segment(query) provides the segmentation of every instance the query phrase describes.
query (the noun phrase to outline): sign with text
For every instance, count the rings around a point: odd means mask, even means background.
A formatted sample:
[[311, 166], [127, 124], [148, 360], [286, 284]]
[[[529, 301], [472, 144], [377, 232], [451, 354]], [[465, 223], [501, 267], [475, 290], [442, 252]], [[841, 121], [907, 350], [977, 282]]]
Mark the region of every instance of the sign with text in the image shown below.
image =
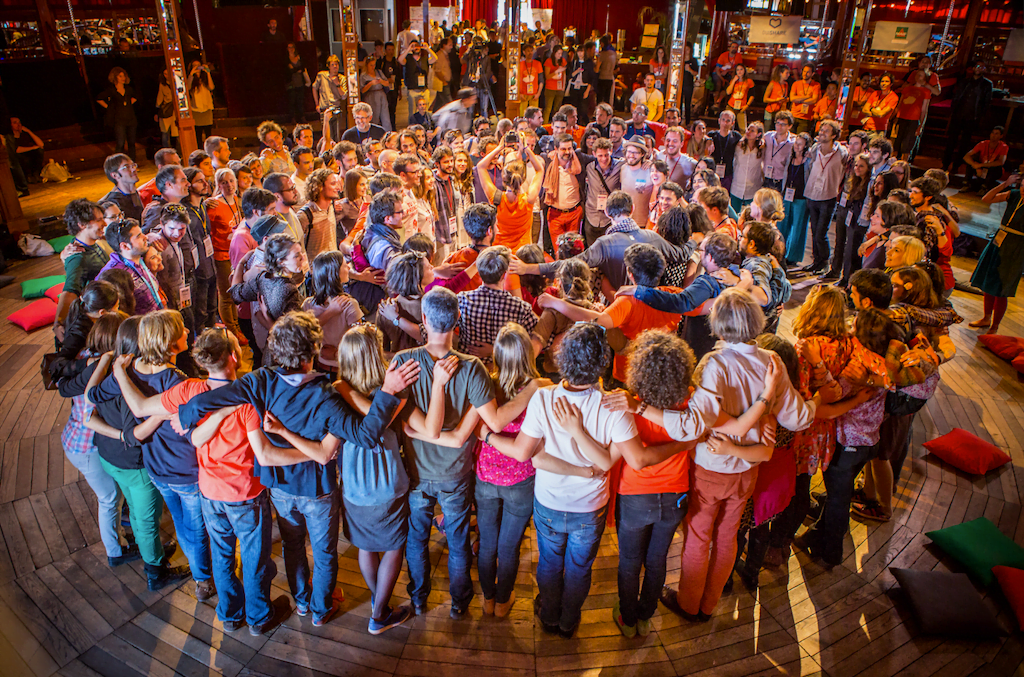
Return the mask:
[[880, 21], [874, 24], [874, 30], [871, 47], [872, 50], [923, 53], [927, 51], [931, 34], [932, 24], [902, 22]]
[[749, 39], [749, 43], [780, 44], [794, 44], [799, 42], [801, 17], [797, 16], [751, 16]]

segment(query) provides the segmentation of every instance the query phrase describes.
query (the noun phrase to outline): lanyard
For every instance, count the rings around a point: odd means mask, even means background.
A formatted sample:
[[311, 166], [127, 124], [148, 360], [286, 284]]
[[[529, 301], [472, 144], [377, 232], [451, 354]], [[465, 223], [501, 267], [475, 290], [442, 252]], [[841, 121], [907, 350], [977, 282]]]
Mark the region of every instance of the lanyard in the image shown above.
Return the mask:
[[817, 158], [820, 171], [823, 175], [825, 173], [833, 158], [838, 154], [838, 150], [834, 148], [832, 153], [829, 157], [827, 161], [822, 164], [821, 159], [822, 155], [819, 148], [819, 150]]
[[199, 221], [202, 232], [204, 237], [208, 235], [206, 224], [205, 206], [201, 204], [200, 208], [197, 208], [188, 203], [187, 208], [196, 216]]
[[83, 242], [76, 237], [72, 239], [82, 247], [87, 250], [91, 249], [95, 247], [95, 245], [88, 245]]
[[450, 178], [446, 180], [440, 179], [436, 179], [442, 190], [444, 203], [443, 203], [446, 210], [446, 214], [451, 216], [456, 214], [454, 188], [452, 184], [452, 180]]
[[173, 251], [178, 262], [178, 266], [180, 270], [181, 274], [182, 283], [184, 284], [185, 280], [185, 269], [183, 256], [181, 252], [180, 245], [179, 243], [170, 243]]
[[234, 222], [235, 227], [243, 221], [240, 217], [240, 213], [237, 208], [235, 202], [229, 203], [225, 202], [231, 211]]
[[773, 149], [771, 153], [772, 163], [774, 166], [774, 160], [776, 156], [779, 151], [786, 148], [786, 146], [791, 144], [791, 142], [787, 136], [787, 140], [780, 145], [777, 140], [777, 137], [773, 135], [772, 139], [772, 143]]
[[128, 268], [140, 278], [145, 284], [158, 308], [163, 308], [164, 306], [160, 296], [155, 286], [147, 274], [149, 271], [142, 266], [137, 266], [131, 260], [121, 257]]

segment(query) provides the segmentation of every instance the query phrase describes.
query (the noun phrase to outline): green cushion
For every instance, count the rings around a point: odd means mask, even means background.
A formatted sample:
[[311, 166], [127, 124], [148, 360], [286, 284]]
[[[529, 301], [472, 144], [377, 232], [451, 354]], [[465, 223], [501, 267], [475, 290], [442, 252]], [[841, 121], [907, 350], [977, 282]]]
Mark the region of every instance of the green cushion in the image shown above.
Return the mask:
[[982, 517], [978, 519], [941, 530], [926, 532], [927, 536], [948, 554], [958, 561], [973, 578], [987, 587], [995, 581], [992, 568], [1000, 565], [1024, 569], [1024, 549], [1007, 537], [987, 518]]
[[55, 252], [59, 254], [74, 238], [72, 235], [65, 235], [48, 240], [49, 244], [54, 248]]
[[55, 285], [65, 282], [67, 278], [63, 275], [54, 275], [46, 277], [30, 280], [22, 281], [22, 295], [24, 299], [29, 299], [40, 298], [44, 296], [46, 291]]

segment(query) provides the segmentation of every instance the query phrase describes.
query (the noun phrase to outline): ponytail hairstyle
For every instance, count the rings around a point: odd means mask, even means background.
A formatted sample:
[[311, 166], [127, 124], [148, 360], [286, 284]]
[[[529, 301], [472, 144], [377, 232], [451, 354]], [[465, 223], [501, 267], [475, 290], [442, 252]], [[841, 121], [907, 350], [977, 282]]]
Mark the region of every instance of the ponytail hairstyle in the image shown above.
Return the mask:
[[520, 191], [526, 172], [525, 166], [521, 160], [515, 160], [506, 164], [502, 171], [503, 190], [517, 193]]
[[524, 386], [532, 380], [539, 377], [534, 349], [529, 336], [522, 326], [514, 322], [509, 322], [500, 329], [493, 343], [493, 360], [495, 368], [494, 380], [507, 400], [512, 400]]
[[135, 309], [134, 282], [130, 273], [126, 270], [122, 268], [110, 268], [100, 272], [94, 280], [107, 282], [111, 284], [115, 287], [118, 297], [118, 308], [130, 316], [135, 315]]
[[[525, 263], [534, 264], [544, 263], [545, 259], [543, 250], [538, 244], [527, 244], [519, 248], [516, 253], [516, 256]], [[520, 280], [521, 286], [529, 291], [534, 298], [538, 297], [543, 292], [547, 285], [546, 277], [542, 275], [521, 275]]]
[[72, 327], [85, 315], [93, 313], [101, 313], [114, 310], [119, 305], [119, 297], [117, 288], [108, 282], [94, 280], [86, 286], [79, 297], [72, 304], [65, 320], [64, 327]]
[[283, 263], [296, 243], [295, 239], [289, 235], [284, 233], [277, 233], [267, 238], [264, 245], [265, 261], [267, 272], [274, 276], [287, 276], [288, 274], [283, 267]]
[[592, 294], [592, 288], [590, 283], [591, 275], [590, 268], [580, 259], [572, 258], [563, 260], [557, 272], [557, 278], [564, 298], [570, 301], [590, 302]]
[[117, 350], [119, 329], [128, 316], [121, 312], [111, 312], [103, 315], [95, 321], [88, 335], [86, 347], [91, 354], [98, 355]]

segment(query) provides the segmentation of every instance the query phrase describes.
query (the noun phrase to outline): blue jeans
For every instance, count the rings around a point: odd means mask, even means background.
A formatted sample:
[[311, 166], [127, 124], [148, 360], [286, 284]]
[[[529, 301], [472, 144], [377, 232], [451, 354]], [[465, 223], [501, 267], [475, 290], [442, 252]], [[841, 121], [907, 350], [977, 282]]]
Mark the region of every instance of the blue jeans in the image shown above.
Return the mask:
[[[659, 598], [666, 576], [667, 554], [677, 528], [685, 515], [685, 506], [679, 506], [684, 494], [678, 493], [619, 495], [617, 499], [617, 531], [619, 546], [618, 587], [621, 616], [625, 625], [632, 626], [639, 620], [649, 620], [656, 612]], [[641, 566], [645, 569], [642, 590], [640, 583]]]
[[406, 550], [409, 578], [407, 589], [414, 606], [424, 606], [431, 590], [429, 553], [429, 541], [435, 505], [439, 504], [444, 516], [444, 527], [448, 548], [448, 565], [452, 606], [465, 612], [473, 595], [470, 573], [471, 551], [469, 535], [470, 527], [470, 515], [473, 496], [471, 475], [461, 479], [446, 481], [421, 480], [409, 493], [410, 522]]
[[163, 497], [172, 518], [179, 543], [189, 562], [193, 578], [197, 581], [209, 581], [212, 577], [212, 565], [209, 539], [204, 520], [198, 483], [186, 484], [168, 484], [152, 478], [152, 482]]
[[829, 262], [830, 248], [828, 238], [828, 230], [837, 201], [834, 197], [828, 200], [807, 200], [808, 211], [812, 240], [812, 264], [815, 270], [824, 268]]
[[856, 479], [868, 461], [877, 456], [878, 446], [845, 447], [837, 443], [829, 468], [823, 472], [823, 477], [826, 489], [826, 501], [820, 518], [806, 534], [807, 538], [818, 551], [826, 563], [837, 565], [843, 561], [843, 541], [849, 527], [851, 502]]
[[[317, 497], [295, 496], [274, 487], [271, 491], [271, 499], [277, 512], [287, 579], [297, 606], [310, 609], [316, 619], [327, 615], [332, 608], [338, 570], [339, 506], [337, 491]], [[306, 538], [308, 534], [313, 554], [313, 569], [311, 574], [306, 552]]]
[[549, 509], [534, 500], [534, 521], [539, 557], [536, 573], [540, 600], [540, 618], [545, 625], [557, 626], [565, 633], [573, 632], [580, 622], [582, 606], [588, 596], [591, 584], [592, 568], [604, 530], [607, 507], [588, 513], [573, 513]]
[[120, 525], [123, 496], [116, 482], [103, 468], [99, 454], [94, 451], [89, 453], [66, 453], [66, 457], [82, 474], [97, 497], [98, 507], [97, 520], [101, 538], [108, 557], [118, 557], [122, 555], [121, 529]]
[[532, 476], [514, 485], [502, 486], [493, 484], [477, 479], [475, 491], [480, 542], [478, 557], [478, 571], [484, 599], [507, 603], [513, 590], [519, 567], [521, 543], [533, 512], [533, 503], [535, 478]]
[[[271, 583], [277, 572], [276, 565], [271, 558], [271, 513], [268, 492], [246, 501], [234, 502], [215, 501], [202, 496], [201, 502], [203, 513], [209, 532], [214, 564], [213, 572], [218, 594], [217, 616], [223, 622], [236, 622], [244, 620], [251, 626], [259, 625], [268, 621], [273, 613], [270, 602]], [[240, 547], [244, 589], [235, 572], [235, 559], [236, 541]]]

